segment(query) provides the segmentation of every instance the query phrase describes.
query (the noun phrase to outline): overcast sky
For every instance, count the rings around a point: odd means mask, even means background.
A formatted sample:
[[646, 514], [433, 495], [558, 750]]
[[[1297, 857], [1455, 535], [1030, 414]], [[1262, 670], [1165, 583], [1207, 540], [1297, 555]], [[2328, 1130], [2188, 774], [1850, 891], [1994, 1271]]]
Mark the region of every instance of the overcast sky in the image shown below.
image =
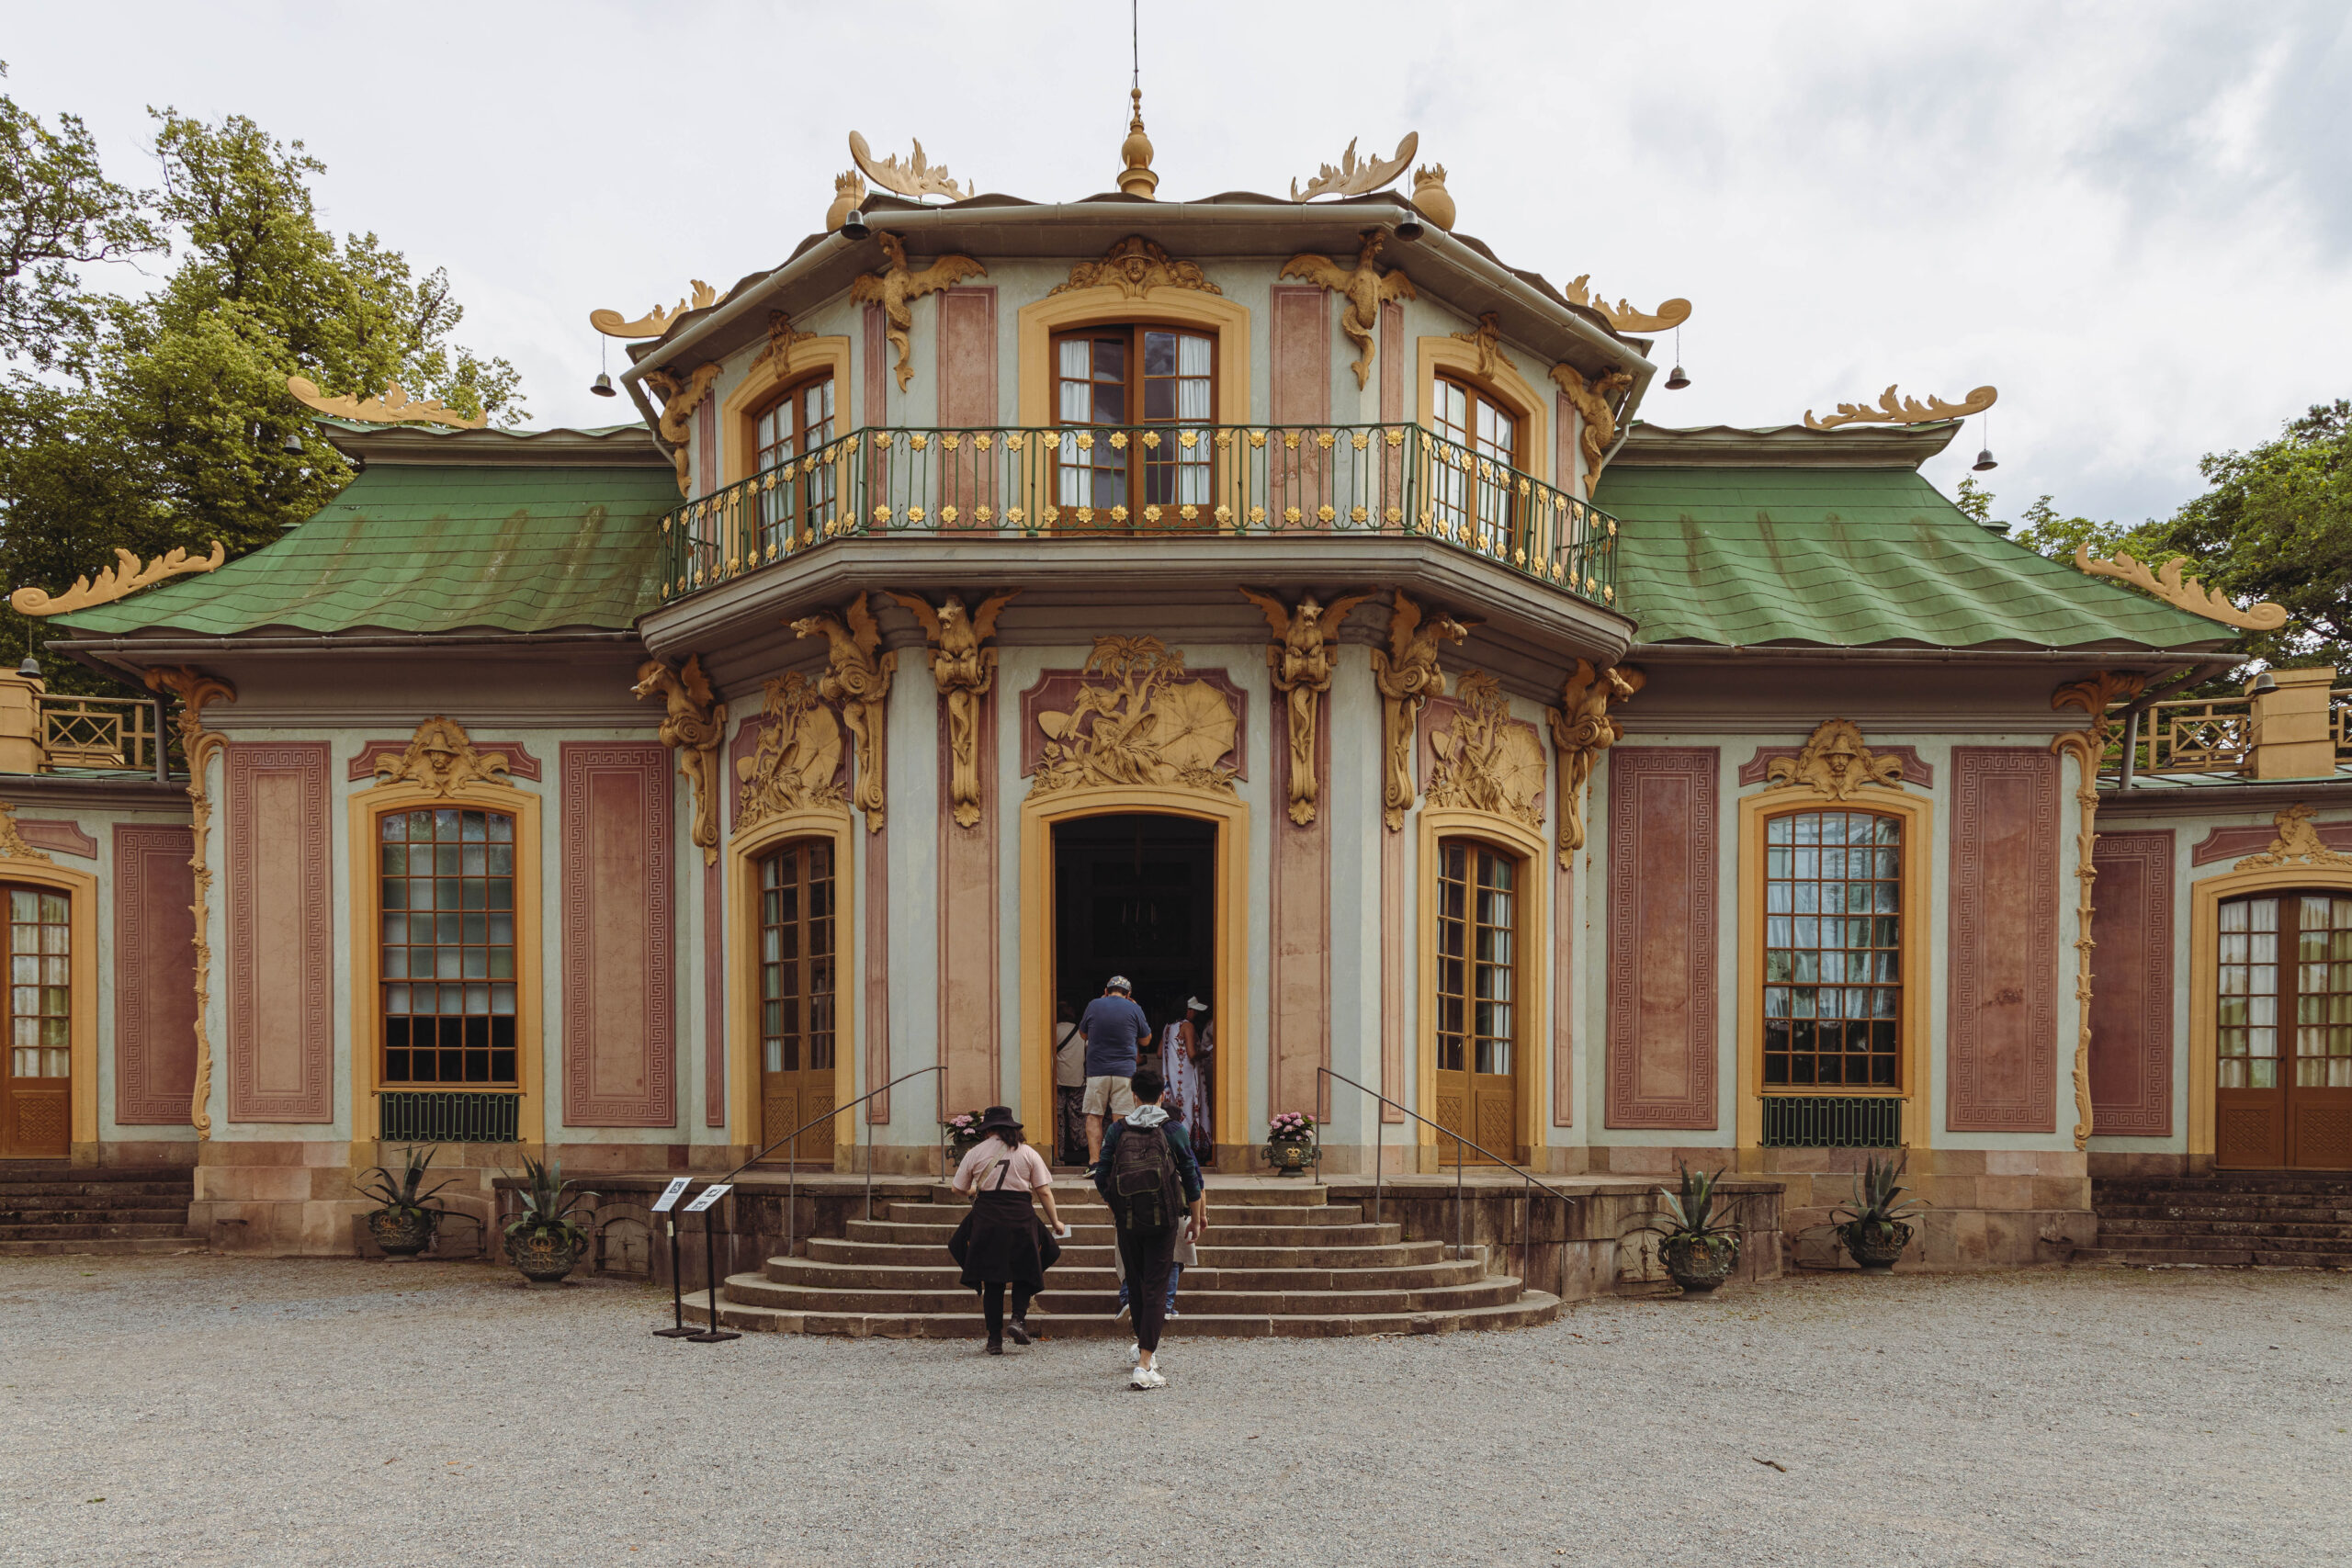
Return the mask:
[[[1992, 382], [1996, 515], [2014, 517], [2041, 491], [2066, 512], [2137, 521], [2197, 492], [2199, 454], [2263, 441], [2310, 403], [2352, 391], [2352, 9], [2336, 1], [2092, 5], [1416, 4], [1141, 0], [1143, 79], [1162, 198], [1287, 187], [1356, 137], [1383, 153], [1418, 130], [1421, 160], [1445, 164], [1464, 231], [1558, 284], [1579, 274], [1645, 308], [1676, 295], [1696, 303], [1681, 348], [1695, 385], [1650, 394], [1644, 416], [1668, 424], [1776, 424], [1884, 388], [1953, 397]], [[910, 141], [982, 190], [1052, 201], [1112, 189], [1127, 106], [1129, 17], [1124, 3], [451, 4], [0, 3], [1, 89], [32, 110], [85, 116], [119, 179], [153, 184], [144, 107], [249, 116], [326, 162], [321, 205], [336, 230], [374, 230], [422, 268], [446, 265], [468, 312], [460, 340], [520, 365], [536, 424], [609, 422], [625, 406], [585, 395], [599, 355], [587, 311], [674, 302], [693, 276], [721, 286], [781, 261], [820, 220], [853, 128], [886, 153]], [[1928, 471], [1949, 491], [1981, 442], [1975, 423]]]

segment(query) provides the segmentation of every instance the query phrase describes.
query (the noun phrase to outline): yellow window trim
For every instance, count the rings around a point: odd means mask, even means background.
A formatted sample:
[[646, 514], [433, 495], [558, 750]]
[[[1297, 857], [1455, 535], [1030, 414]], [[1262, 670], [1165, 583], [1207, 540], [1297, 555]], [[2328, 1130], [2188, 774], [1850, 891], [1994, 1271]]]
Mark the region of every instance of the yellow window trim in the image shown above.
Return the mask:
[[[1423, 808], [1419, 816], [1417, 945], [1419, 953], [1416, 1089], [1417, 1111], [1434, 1119], [1436, 1100], [1437, 942], [1439, 845], [1443, 839], [1471, 838], [1521, 857], [1524, 878], [1515, 972], [1520, 1000], [1515, 1011], [1512, 1048], [1517, 1099], [1515, 1137], [1521, 1148], [1500, 1152], [1534, 1169], [1544, 1142], [1549, 1106], [1548, 1054], [1538, 1043], [1548, 1039], [1547, 987], [1551, 968], [1550, 899], [1555, 883], [1549, 874], [1551, 848], [1543, 837], [1509, 819], [1465, 808]], [[1420, 1168], [1434, 1171], [1437, 1133], [1430, 1125], [1417, 1122]]]
[[844, 1109], [855, 1099], [858, 1031], [865, 958], [862, 928], [856, 923], [857, 834], [846, 811], [805, 809], [770, 818], [729, 840], [725, 928], [728, 1004], [729, 1127], [734, 1135], [730, 1164], [757, 1154], [765, 1140], [761, 1107], [758, 972], [759, 861], [770, 851], [793, 840], [825, 840], [832, 845], [835, 866], [835, 1100], [834, 1134], [836, 1168], [848, 1168], [842, 1154], [855, 1142], [856, 1115]]
[[[1815, 788], [1780, 787], [1738, 801], [1736, 1037], [1738, 1149], [1760, 1147], [1762, 1086], [1761, 974], [1764, 945], [1765, 824], [1768, 818], [1803, 809], [1860, 809], [1900, 818], [1904, 824], [1902, 1003], [1901, 1010], [1903, 1088], [1894, 1090], [1840, 1087], [1838, 1097], [1903, 1096], [1902, 1139], [1907, 1148], [1931, 1147], [1932, 1043], [1930, 1033], [1928, 953], [1932, 931], [1933, 802], [1923, 796], [1872, 789], [1839, 801]], [[1772, 1093], [1817, 1094], [1823, 1090], [1792, 1088]]]
[[[1113, 285], [1099, 285], [1051, 296], [1020, 308], [1016, 315], [1018, 377], [1017, 423], [1037, 429], [1054, 424], [1052, 339], [1056, 333], [1089, 326], [1136, 323], [1188, 327], [1211, 333], [1218, 336], [1216, 423], [1233, 425], [1252, 423], [1250, 315], [1247, 307], [1225, 298], [1163, 287], [1138, 299], [1131, 299]], [[1219, 1029], [1219, 1048], [1224, 1049], [1223, 1026]]]
[[[1474, 343], [1447, 335], [1417, 338], [1417, 373], [1419, 423], [1435, 434], [1434, 383], [1441, 371], [1484, 389], [1518, 411], [1522, 421], [1518, 468], [1550, 484], [1553, 452], [1549, 402], [1498, 352], [1492, 375], [1481, 373], [1477, 350]], [[1572, 480], [1561, 489], [1573, 490]]]
[[62, 892], [69, 896], [69, 938], [72, 947], [69, 967], [69, 1160], [74, 1164], [96, 1163], [99, 1142], [98, 1092], [99, 1079], [97, 1013], [98, 989], [98, 878], [95, 874], [49, 863], [0, 857], [0, 881]]
[[[2215, 1153], [2218, 1055], [2217, 1022], [2218, 908], [2223, 901], [2250, 894], [2304, 889], [2342, 894], [2352, 893], [2352, 869], [2290, 866], [2223, 874], [2193, 882], [2190, 912], [2190, 1003], [2188, 1061], [2188, 1084], [2186, 1136], [2188, 1155], [2211, 1156]], [[2094, 1120], [2092, 1136], [2099, 1135]]]
[[835, 430], [843, 435], [859, 425], [853, 417], [852, 339], [845, 335], [816, 337], [797, 342], [781, 355], [771, 355], [754, 367], [719, 405], [724, 483], [732, 483], [753, 476], [757, 449], [754, 414], [786, 387], [829, 370], [836, 387]]

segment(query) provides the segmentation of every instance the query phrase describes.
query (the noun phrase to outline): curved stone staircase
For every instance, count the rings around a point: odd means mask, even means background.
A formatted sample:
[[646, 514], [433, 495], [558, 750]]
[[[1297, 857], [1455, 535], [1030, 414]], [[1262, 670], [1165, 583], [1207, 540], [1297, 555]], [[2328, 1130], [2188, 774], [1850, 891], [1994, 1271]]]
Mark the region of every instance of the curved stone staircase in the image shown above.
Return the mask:
[[[1332, 1205], [1324, 1187], [1301, 1182], [1275, 1187], [1211, 1186], [1200, 1264], [1184, 1269], [1170, 1337], [1317, 1337], [1521, 1326], [1551, 1320], [1561, 1311], [1558, 1297], [1524, 1289], [1516, 1278], [1488, 1275], [1483, 1247], [1453, 1260], [1441, 1241], [1404, 1241], [1398, 1224], [1367, 1223], [1362, 1205]], [[875, 1219], [851, 1219], [844, 1238], [811, 1237], [806, 1257], [771, 1258], [760, 1271], [731, 1276], [721, 1286], [721, 1325], [734, 1329], [888, 1337], [966, 1337], [985, 1332], [975, 1294], [960, 1286], [946, 1244], [968, 1205], [942, 1184], [924, 1200], [876, 1201]], [[1128, 1321], [1115, 1317], [1117, 1292], [1111, 1217], [1090, 1187], [1067, 1179], [1056, 1186], [1062, 1216], [1075, 1230], [1031, 1311], [1031, 1328], [1046, 1337], [1126, 1336]], [[702, 1321], [708, 1314], [690, 1297], [687, 1314]]]

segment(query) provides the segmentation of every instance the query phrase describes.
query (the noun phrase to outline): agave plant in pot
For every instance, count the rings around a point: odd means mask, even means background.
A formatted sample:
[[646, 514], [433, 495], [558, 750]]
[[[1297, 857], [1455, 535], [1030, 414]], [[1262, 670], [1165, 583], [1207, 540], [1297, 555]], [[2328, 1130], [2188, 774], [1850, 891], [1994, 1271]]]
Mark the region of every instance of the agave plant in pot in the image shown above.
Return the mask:
[[447, 1178], [429, 1189], [423, 1188], [435, 1149], [411, 1145], [405, 1151], [402, 1171], [397, 1179], [383, 1165], [368, 1168], [355, 1185], [361, 1195], [377, 1201], [380, 1206], [365, 1215], [370, 1234], [379, 1248], [390, 1258], [412, 1258], [431, 1244], [443, 1207], [433, 1201], [435, 1194], [457, 1179]]
[[1708, 1175], [1679, 1164], [1679, 1191], [1657, 1189], [1661, 1206], [1639, 1229], [1659, 1236], [1658, 1256], [1670, 1277], [1688, 1294], [1702, 1295], [1713, 1292], [1726, 1280], [1739, 1258], [1740, 1233], [1736, 1215], [1737, 1199], [1718, 1205], [1716, 1187], [1723, 1171]]
[[588, 1239], [586, 1232], [571, 1216], [597, 1194], [570, 1188], [561, 1176], [559, 1160], [537, 1161], [526, 1156], [524, 1181], [518, 1190], [521, 1209], [503, 1227], [509, 1255], [527, 1280], [542, 1283], [558, 1282], [570, 1273]]
[[1864, 1273], [1887, 1273], [1913, 1238], [1915, 1229], [1905, 1218], [1922, 1206], [1922, 1200], [1902, 1198], [1906, 1190], [1899, 1182], [1907, 1163], [1907, 1152], [1886, 1161], [1873, 1156], [1867, 1158], [1864, 1171], [1857, 1179], [1856, 1203], [1833, 1210], [1833, 1218], [1843, 1217], [1834, 1227], [1840, 1242]]

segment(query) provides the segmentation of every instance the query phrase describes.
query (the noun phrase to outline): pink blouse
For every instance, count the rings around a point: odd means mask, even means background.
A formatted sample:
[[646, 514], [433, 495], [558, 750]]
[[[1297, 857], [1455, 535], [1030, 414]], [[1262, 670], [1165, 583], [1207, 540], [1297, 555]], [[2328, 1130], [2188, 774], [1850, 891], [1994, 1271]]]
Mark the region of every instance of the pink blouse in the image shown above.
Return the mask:
[[1025, 1144], [1012, 1153], [1003, 1170], [989, 1175], [989, 1167], [1006, 1155], [1005, 1145], [992, 1135], [969, 1150], [956, 1171], [953, 1183], [957, 1189], [967, 1189], [986, 1176], [981, 1190], [998, 1190], [1000, 1176], [1004, 1191], [1035, 1191], [1050, 1186], [1053, 1182], [1047, 1165], [1033, 1145]]

